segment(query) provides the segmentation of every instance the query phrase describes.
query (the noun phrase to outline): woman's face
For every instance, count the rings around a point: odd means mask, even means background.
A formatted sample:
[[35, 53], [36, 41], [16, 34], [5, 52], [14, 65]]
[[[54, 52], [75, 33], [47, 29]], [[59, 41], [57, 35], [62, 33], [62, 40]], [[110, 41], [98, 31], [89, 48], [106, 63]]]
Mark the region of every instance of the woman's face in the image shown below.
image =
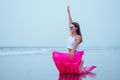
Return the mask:
[[72, 23], [69, 28], [71, 34], [75, 32], [77, 29]]

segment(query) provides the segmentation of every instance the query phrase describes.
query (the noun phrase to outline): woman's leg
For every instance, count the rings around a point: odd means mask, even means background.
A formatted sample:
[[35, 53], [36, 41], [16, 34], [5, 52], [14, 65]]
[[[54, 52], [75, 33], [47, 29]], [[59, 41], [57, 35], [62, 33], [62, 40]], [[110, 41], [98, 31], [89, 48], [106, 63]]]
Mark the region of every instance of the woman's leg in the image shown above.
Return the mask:
[[80, 66], [81, 68], [83, 66], [84, 62], [82, 59]]
[[82, 59], [80, 66], [81, 71], [86, 72], [86, 70], [87, 69], [83, 68], [84, 61]]

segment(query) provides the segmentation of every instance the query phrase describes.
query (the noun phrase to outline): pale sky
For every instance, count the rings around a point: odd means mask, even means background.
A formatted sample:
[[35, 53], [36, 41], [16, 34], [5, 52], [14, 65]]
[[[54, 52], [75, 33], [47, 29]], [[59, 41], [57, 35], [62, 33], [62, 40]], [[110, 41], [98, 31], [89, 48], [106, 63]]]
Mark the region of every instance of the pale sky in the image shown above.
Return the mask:
[[120, 48], [120, 35], [119, 37], [120, 31], [120, 1], [118, 0], [1, 0], [0, 3], [0, 46], [33, 46], [31, 47], [38, 46], [56, 46], [60, 47], [62, 46], [66, 46], [67, 39], [69, 36], [68, 20], [67, 11], [67, 7], [68, 3], [70, 5], [71, 13], [73, 20], [74, 21], [78, 22], [81, 26], [81, 30], [83, 37], [83, 43], [80, 45], [86, 47], [93, 48], [97, 47], [108, 48], [110, 47], [115, 48]]

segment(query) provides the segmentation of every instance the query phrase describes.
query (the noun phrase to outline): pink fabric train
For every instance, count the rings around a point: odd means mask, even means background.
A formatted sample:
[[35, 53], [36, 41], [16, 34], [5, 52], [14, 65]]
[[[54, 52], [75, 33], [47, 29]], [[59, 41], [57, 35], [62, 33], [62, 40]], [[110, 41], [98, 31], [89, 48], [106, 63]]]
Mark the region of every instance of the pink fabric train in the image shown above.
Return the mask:
[[[84, 72], [80, 70], [80, 64], [82, 60], [82, 57], [84, 53], [84, 51], [79, 51], [74, 53], [74, 55], [73, 59], [71, 59], [69, 54], [64, 52], [62, 52], [54, 51], [52, 56], [53, 58], [53, 60], [60, 74], [83, 74]], [[85, 67], [86, 71], [89, 72], [95, 68], [97, 67], [95, 66], [91, 66], [89, 67]]]

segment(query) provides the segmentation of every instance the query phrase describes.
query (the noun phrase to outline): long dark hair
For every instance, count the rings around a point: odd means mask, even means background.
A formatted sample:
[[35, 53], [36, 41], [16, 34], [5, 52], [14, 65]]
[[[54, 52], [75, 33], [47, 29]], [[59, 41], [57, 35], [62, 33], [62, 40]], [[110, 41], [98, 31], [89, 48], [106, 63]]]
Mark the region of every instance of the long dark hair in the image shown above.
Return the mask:
[[72, 22], [73, 25], [77, 28], [76, 33], [77, 31], [77, 34], [81, 36], [81, 43], [82, 41], [82, 36], [80, 28], [80, 25], [76, 22]]

